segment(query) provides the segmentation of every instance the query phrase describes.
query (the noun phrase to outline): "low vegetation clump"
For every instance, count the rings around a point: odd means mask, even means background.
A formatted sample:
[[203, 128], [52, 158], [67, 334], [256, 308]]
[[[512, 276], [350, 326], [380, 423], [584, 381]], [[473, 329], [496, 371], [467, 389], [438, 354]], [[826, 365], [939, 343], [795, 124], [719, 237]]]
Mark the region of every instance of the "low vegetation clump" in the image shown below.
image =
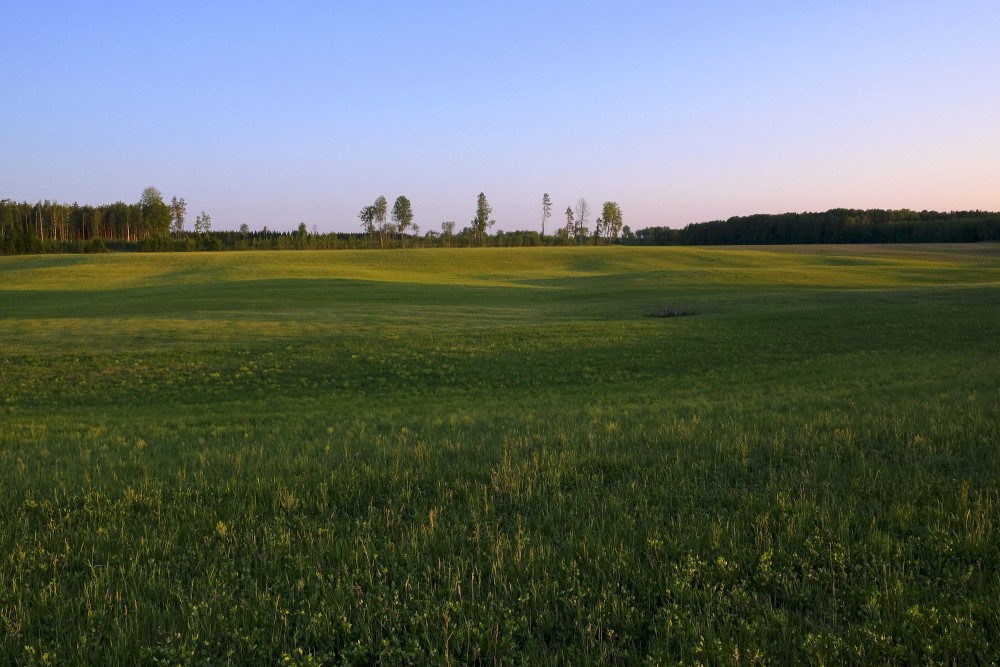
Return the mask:
[[650, 314], [651, 317], [664, 318], [680, 317], [684, 316], [693, 315], [693, 311], [688, 310], [678, 306], [669, 306], [656, 310]]
[[[990, 663], [1000, 660], [1000, 454], [1000, 247], [965, 246], [708, 249], [622, 248], [37, 256], [0, 259], [0, 660], [13, 664], [609, 664]], [[663, 302], [687, 304], [699, 317], [648, 318]]]

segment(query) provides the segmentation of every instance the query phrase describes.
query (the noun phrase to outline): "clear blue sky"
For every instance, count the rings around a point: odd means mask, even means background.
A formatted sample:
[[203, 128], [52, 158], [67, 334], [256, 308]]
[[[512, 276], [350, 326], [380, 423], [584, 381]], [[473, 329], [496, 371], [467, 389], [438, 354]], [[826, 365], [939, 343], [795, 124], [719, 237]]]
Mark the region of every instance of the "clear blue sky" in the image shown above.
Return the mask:
[[4, 27], [0, 57], [0, 198], [95, 203], [135, 202], [148, 184], [189, 201], [189, 228], [199, 210], [211, 213], [215, 228], [292, 229], [302, 221], [323, 231], [357, 231], [357, 212], [380, 195], [410, 197], [421, 230], [438, 229], [445, 219], [464, 227], [474, 215], [477, 193], [485, 192], [502, 229], [539, 229], [542, 193], [551, 193], [555, 209], [549, 230], [581, 196], [597, 211], [604, 200], [618, 200], [631, 228], [685, 223], [762, 212], [821, 210], [836, 207], [1000, 210], [1000, 4], [992, 1], [772, 2], [653, 1], [573, 2], [59, 2], [11, 0], [0, 7]]

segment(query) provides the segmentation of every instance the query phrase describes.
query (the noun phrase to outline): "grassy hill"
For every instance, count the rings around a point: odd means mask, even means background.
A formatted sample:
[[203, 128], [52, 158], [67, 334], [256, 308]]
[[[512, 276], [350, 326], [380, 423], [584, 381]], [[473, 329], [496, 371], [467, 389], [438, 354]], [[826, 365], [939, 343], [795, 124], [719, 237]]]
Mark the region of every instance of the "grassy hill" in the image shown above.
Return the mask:
[[[591, 248], [163, 254], [0, 258], [0, 554], [0, 660], [13, 663], [310, 664], [373, 663], [724, 663], [997, 661], [1000, 630], [1000, 455], [1000, 245], [836, 246], [733, 248]], [[649, 317], [668, 307], [691, 313], [684, 317]]]

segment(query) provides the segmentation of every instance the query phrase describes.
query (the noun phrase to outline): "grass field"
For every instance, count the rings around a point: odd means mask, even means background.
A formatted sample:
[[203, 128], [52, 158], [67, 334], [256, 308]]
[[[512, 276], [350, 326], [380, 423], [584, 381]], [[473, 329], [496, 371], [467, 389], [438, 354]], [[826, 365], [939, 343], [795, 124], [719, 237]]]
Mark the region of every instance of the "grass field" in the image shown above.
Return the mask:
[[[996, 663], [1000, 653], [1000, 245], [722, 248], [593, 248], [0, 257], [0, 663], [7, 664], [685, 664]], [[691, 312], [687, 317], [648, 317], [669, 306]]]

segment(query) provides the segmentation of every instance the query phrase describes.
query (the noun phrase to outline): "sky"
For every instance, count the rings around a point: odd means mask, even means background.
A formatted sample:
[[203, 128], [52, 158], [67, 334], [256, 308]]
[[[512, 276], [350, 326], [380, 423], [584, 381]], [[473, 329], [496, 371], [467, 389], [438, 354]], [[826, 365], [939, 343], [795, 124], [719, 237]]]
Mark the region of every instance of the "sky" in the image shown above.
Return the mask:
[[564, 210], [584, 197], [596, 213], [604, 201], [618, 201], [629, 227], [672, 226], [749, 214], [853, 208], [1000, 209], [1000, 5], [993, 1], [638, 1], [335, 2], [62, 2], [9, 0], [0, 5], [3, 36], [0, 52], [0, 198], [88, 203], [136, 202], [147, 185], [188, 201], [188, 229], [199, 211], [211, 214], [214, 228], [292, 230], [302, 222], [321, 231], [359, 231], [358, 211], [379, 197], [408, 196], [421, 231], [437, 230], [450, 219], [461, 229], [475, 216], [478, 193], [485, 192], [500, 230], [541, 229], [541, 195], [549, 192], [554, 206], [546, 231], [565, 221]]

